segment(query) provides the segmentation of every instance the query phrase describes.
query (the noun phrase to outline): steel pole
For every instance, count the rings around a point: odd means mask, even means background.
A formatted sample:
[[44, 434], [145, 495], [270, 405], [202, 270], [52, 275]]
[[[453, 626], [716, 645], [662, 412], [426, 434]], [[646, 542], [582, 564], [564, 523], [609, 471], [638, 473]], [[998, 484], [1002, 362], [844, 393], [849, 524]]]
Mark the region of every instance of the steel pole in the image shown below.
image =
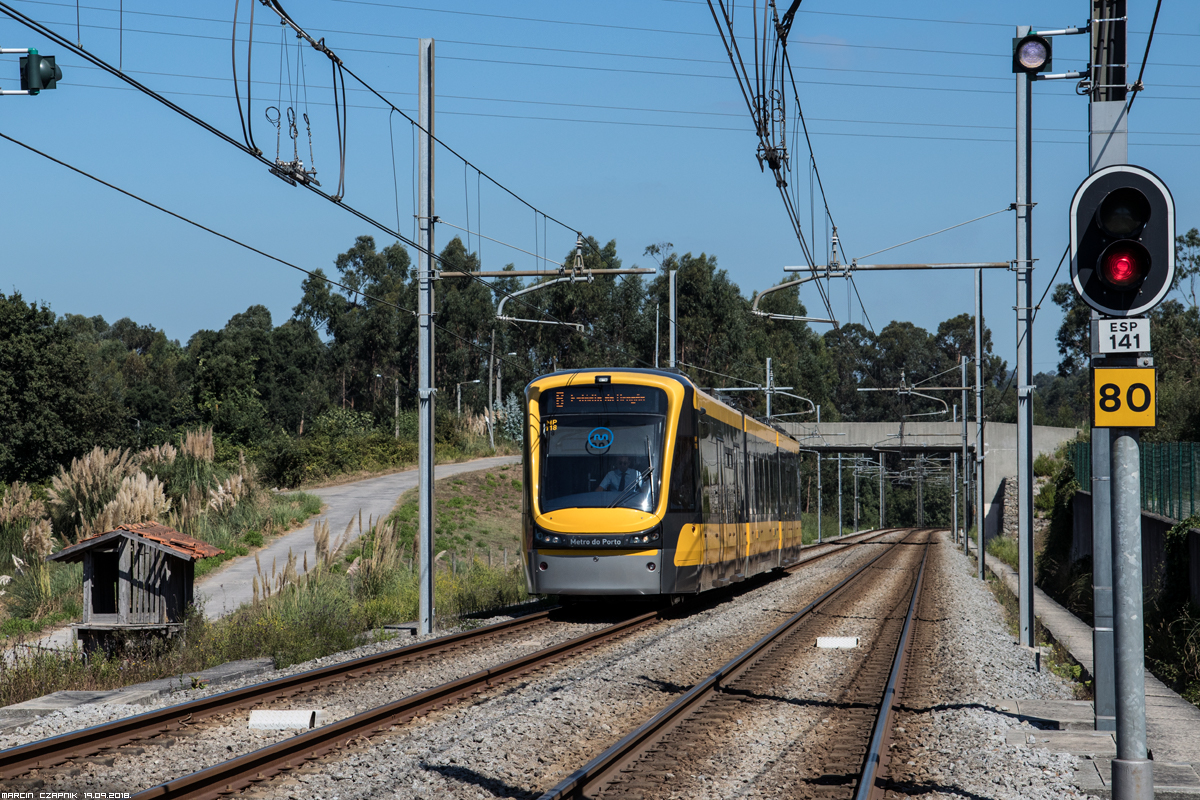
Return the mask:
[[659, 356], [661, 349], [660, 323], [661, 319], [660, 304], [656, 302], [656, 315], [655, 342], [655, 347], [654, 368], [659, 369]]
[[418, 628], [420, 635], [433, 632], [434, 571], [433, 548], [434, 514], [433, 498], [434, 478], [434, 333], [432, 319], [434, 308], [434, 271], [432, 255], [434, 244], [434, 146], [433, 137], [434, 115], [434, 39], [419, 39], [419, 99], [418, 120], [422, 129], [419, 138], [419, 205], [418, 212], [420, 252], [418, 256], [420, 265], [418, 277], [419, 428], [419, 609]]
[[1112, 508], [1113, 557], [1112, 561], [1115, 601], [1114, 617], [1117, 757], [1112, 761], [1113, 800], [1153, 800], [1153, 764], [1147, 757], [1144, 651], [1140, 468], [1139, 461], [1139, 432], [1131, 429], [1113, 429], [1111, 446]]
[[669, 306], [669, 345], [670, 349], [668, 363], [670, 369], [676, 369], [677, 341], [677, 304], [676, 300], [677, 280], [676, 276], [677, 270], [669, 270], [669, 287], [670, 299]]
[[984, 541], [985, 517], [984, 494], [985, 456], [983, 414], [982, 325], [982, 269], [975, 269], [975, 376], [976, 468], [975, 475], [977, 543], [977, 578], [984, 580]]
[[1110, 468], [1110, 428], [1093, 428], [1091, 443], [1091, 478], [1092, 500], [1093, 587], [1094, 713], [1095, 731], [1116, 731], [1116, 691], [1114, 681], [1113, 562], [1113, 546]]
[[885, 525], [885, 454], [880, 452], [879, 457], [880, 472], [879, 483], [879, 528], [883, 529]]
[[838, 524], [836, 532], [836, 536], [840, 537], [843, 532], [843, 494], [842, 455], [839, 451], [838, 456]]
[[[1117, 728], [1114, 654], [1113, 550], [1110, 462], [1111, 431], [1107, 428], [1091, 428], [1091, 459], [1093, 578], [1094, 726], [1098, 731], [1113, 731]], [[1092, 27], [1092, 52], [1099, 55], [1094, 74], [1104, 86], [1091, 94], [1089, 105], [1089, 173], [1111, 165], [1128, 163], [1127, 117], [1123, 91], [1108, 77], [1110, 58], [1115, 57], [1118, 65], [1124, 62], [1124, 23], [1110, 22]], [[1126, 15], [1124, 8], [1115, 8], [1110, 0], [1094, 0], [1091, 9], [1093, 19], [1115, 20]], [[1114, 70], [1124, 73], [1123, 66], [1113, 66]], [[1092, 319], [1099, 319], [1098, 312], [1092, 311]]]
[[962, 479], [962, 529], [964, 549], [964, 554], [967, 554], [967, 543], [970, 524], [970, 468], [968, 462], [968, 420], [967, 359], [966, 355], [960, 355], [961, 386], [963, 387], [961, 399], [962, 417], [962, 442], [961, 463], [963, 472]]
[[[958, 465], [957, 454], [951, 454], [952, 468], [952, 534], [953, 540], [956, 544], [959, 532], [958, 519], [959, 501], [958, 476]], [[953, 417], [952, 421], [957, 421], [958, 406], [956, 405], [953, 410]]]
[[487, 391], [487, 413], [489, 440], [490, 448], [495, 452], [494, 431], [495, 421], [493, 391], [494, 389], [494, 383], [492, 377], [494, 368], [495, 352], [495, 328], [493, 327], [491, 334], [488, 368]]
[[[822, 529], [823, 519], [822, 475], [822, 456], [819, 451], [817, 454], [817, 478], [818, 498], [817, 523], [818, 543], [823, 541], [823, 533]], [[816, 405], [816, 411], [817, 423], [820, 424], [820, 405]]]
[[855, 459], [854, 480], [854, 531], [856, 534], [859, 530], [859, 516], [860, 512], [859, 493], [859, 463], [857, 455]]
[[[1016, 220], [1017, 332], [1017, 416], [1018, 578], [1019, 583], [1018, 640], [1022, 646], [1036, 647], [1033, 601], [1032, 373], [1029, 349], [1032, 332], [1032, 296], [1031, 179], [1031, 149], [1032, 76], [1024, 72], [1016, 74]], [[1016, 35], [1019, 39], [1030, 32], [1029, 26], [1018, 26]]]

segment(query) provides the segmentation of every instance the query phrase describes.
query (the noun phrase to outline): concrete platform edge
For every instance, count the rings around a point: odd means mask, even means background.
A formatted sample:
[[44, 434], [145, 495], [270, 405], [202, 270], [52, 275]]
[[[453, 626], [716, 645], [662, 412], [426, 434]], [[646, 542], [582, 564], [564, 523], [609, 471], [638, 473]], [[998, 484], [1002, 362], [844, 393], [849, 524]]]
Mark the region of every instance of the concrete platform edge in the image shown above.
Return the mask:
[[174, 691], [206, 686], [210, 687], [263, 674], [274, 668], [272, 658], [258, 658], [230, 662], [207, 669], [128, 686], [121, 689], [104, 691], [61, 691], [0, 709], [0, 730], [16, 727], [57, 710], [89, 704], [106, 705], [144, 705]]
[[[1060, 644], [1083, 669], [1087, 677], [1091, 676], [1094, 666], [1090, 626], [1035, 586], [1035, 614], [1050, 637]], [[1173, 707], [1184, 717], [1158, 720], [1148, 718], [1148, 730], [1152, 751], [1156, 743], [1154, 727], [1168, 725], [1172, 722], [1191, 727], [1188, 738], [1200, 737], [1200, 710], [1162, 683], [1147, 670], [1145, 677], [1147, 696], [1162, 701], [1162, 705]], [[1018, 575], [1011, 567], [990, 554], [985, 554], [985, 565], [1015, 596], [1018, 592]], [[1200, 787], [1165, 785], [1155, 785], [1154, 794], [1155, 800], [1197, 800], [1200, 796]], [[1107, 800], [1112, 797], [1111, 787], [1097, 774], [1099, 786], [1086, 779], [1079, 788]], [[1183, 766], [1188, 762], [1196, 774], [1200, 776], [1200, 759], [1194, 754], [1190, 759], [1182, 760], [1176, 765]], [[1095, 772], [1100, 765], [1088, 759], [1083, 766]], [[1161, 760], [1164, 766], [1175, 765], [1170, 757]], [[1148, 706], [1148, 712], [1154, 716], [1154, 709]]]

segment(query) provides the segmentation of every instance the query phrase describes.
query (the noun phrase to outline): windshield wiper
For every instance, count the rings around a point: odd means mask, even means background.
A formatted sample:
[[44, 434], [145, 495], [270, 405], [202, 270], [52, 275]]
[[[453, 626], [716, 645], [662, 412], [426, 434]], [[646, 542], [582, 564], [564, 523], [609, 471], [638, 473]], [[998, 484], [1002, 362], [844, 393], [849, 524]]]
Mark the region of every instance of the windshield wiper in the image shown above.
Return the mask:
[[637, 481], [634, 482], [621, 493], [608, 507], [611, 508], [616, 506], [620, 503], [627, 497], [641, 488], [642, 481], [648, 479], [654, 469], [651, 467], [643, 472], [639, 472]]
[[[608, 507], [611, 508], [616, 506], [635, 491], [640, 489], [643, 480], [648, 480], [653, 473], [654, 467], [652, 454], [649, 437], [646, 437], [645, 441], [647, 449], [649, 467], [644, 471], [638, 473], [638, 479], [623, 491]], [[652, 483], [650, 488], [653, 489]]]

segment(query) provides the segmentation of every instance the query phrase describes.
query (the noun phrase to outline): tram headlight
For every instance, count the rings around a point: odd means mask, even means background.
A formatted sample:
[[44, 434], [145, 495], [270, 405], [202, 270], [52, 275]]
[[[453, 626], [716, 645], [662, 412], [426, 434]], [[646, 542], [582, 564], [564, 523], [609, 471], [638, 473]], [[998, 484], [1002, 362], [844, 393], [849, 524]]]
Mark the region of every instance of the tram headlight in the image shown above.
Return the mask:
[[535, 527], [534, 536], [536, 542], [544, 544], [561, 544], [565, 539], [559, 535], [547, 532]]
[[631, 544], [648, 544], [658, 541], [661, 537], [660, 529], [657, 528], [649, 532], [641, 534], [636, 534], [626, 537], [626, 543]]

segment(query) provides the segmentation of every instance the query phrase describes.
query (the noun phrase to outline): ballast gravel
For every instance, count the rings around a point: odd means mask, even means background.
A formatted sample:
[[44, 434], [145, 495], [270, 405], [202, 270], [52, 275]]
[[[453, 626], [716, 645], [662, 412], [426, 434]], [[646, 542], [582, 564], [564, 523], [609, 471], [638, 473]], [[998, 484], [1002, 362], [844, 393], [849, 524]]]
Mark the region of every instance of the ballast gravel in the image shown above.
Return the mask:
[[1005, 624], [1003, 611], [988, 588], [973, 576], [973, 564], [942, 534], [939, 569], [931, 589], [938, 602], [937, 612], [923, 611], [925, 617], [937, 619], [936, 657], [929, 659], [919, 708], [903, 715], [893, 751], [894, 771], [906, 772], [911, 786], [919, 787], [921, 797], [954, 800], [972, 796], [1003, 800], [1052, 800], [1093, 797], [1071, 783], [1080, 759], [1073, 755], [1006, 743], [1005, 732], [1012, 729], [1036, 730], [1034, 726], [992, 708], [990, 703], [1005, 698], [1069, 700], [1075, 698], [1071, 685], [1044, 667], [1039, 671], [1030, 652], [1017, 643]]
[[[818, 595], [834, 581], [878, 552], [878, 546], [866, 545], [806, 567], [792, 575], [741, 590], [683, 618], [667, 620], [458, 705], [419, 718], [361, 744], [258, 785], [248, 796], [278, 798], [534, 798], [591, 759]], [[1049, 673], [1035, 671], [1029, 654], [1014, 643], [1003, 622], [1002, 610], [982, 583], [970, 577], [970, 565], [951, 545], [945, 544], [945, 635], [938, 648], [945, 697], [940, 706], [913, 720], [907, 745], [917, 754], [933, 797], [1041, 798], [1084, 797], [1069, 784], [1075, 758], [1004, 744], [1004, 731], [1022, 724], [985, 706], [990, 698], [1070, 698], [1071, 688]], [[44, 790], [69, 789], [135, 792], [292, 735], [286, 732], [248, 732], [244, 718], [231, 723], [176, 736], [172, 744], [78, 763], [75, 774], [46, 772]], [[415, 664], [412, 676], [394, 676], [364, 692], [346, 684], [335, 701], [335, 718], [385, 702], [440, 681], [438, 674], [464, 675], [601, 625], [580, 622], [572, 631], [510, 640], [503, 653], [460, 651], [435, 668], [433, 659]], [[176, 693], [151, 707], [82, 707], [56, 712], [0, 737], [0, 746], [7, 747], [213, 693], [210, 689]], [[712, 776], [694, 775], [688, 782], [692, 797], [775, 797], [774, 786], [751, 782], [735, 788]], [[788, 731], [747, 729], [746, 751], [762, 758], [772, 745], [797, 744]], [[376, 644], [245, 681], [246, 685], [395, 646], [395, 642]], [[805, 686], [813, 700], [822, 699], [819, 679]]]
[[[538, 673], [534, 682], [505, 684], [462, 711], [444, 711], [401, 727], [396, 735], [422, 741], [455, 742], [460, 718], [469, 718], [473, 725], [505, 725], [513, 714], [536, 721], [538, 727], [554, 726], [553, 711], [569, 707], [571, 718], [598, 718], [591, 741], [579, 743], [584, 749], [562, 750], [563, 770], [573, 770], [578, 752], [598, 753], [628, 721], [649, 716], [673, 696], [723, 663], [781, 621], [780, 603], [809, 602], [855, 564], [870, 558], [869, 549], [850, 549], [804, 569], [802, 579], [775, 580], [763, 587], [751, 582], [692, 616], [666, 621], [585, 654], [555, 672]], [[202, 722], [193, 733], [175, 736], [169, 747], [84, 761], [82, 773], [53, 768], [42, 777], [48, 789], [110, 790], [118, 782], [126, 792], [140, 790], [267, 745], [295, 734], [287, 732], [248, 731], [244, 714], [232, 724], [215, 727]], [[451, 657], [437, 656], [411, 665], [411, 674], [392, 675], [383, 685], [373, 676], [338, 686], [336, 694], [322, 707], [336, 720], [605, 626], [582, 616], [582, 622], [553, 626], [554, 635], [520, 637], [501, 653], [492, 648], [479, 652], [468, 647]], [[152, 708], [145, 706], [137, 708], [85, 707], [54, 713], [9, 735], [6, 746], [92, 725]], [[251, 679], [247, 685], [394, 645], [384, 643]], [[553, 754], [533, 742], [525, 760], [534, 765], [520, 776], [535, 781], [546, 769], [541, 765]], [[602, 704], [607, 693], [609, 699], [600, 712], [579, 709], [596, 696]], [[204, 690], [177, 693], [174, 703], [213, 692]], [[580, 699], [576, 688], [585, 676], [594, 689]], [[312, 697], [300, 696], [290, 707], [312, 708]], [[665, 648], [642, 654], [648, 644], [665, 641]], [[708, 648], [699, 658], [694, 655], [698, 641]], [[428, 737], [424, 730], [435, 720], [440, 721]], [[510, 754], [499, 752], [496, 763], [504, 763]], [[484, 702], [491, 697], [498, 704], [489, 710]], [[268, 797], [276, 782], [265, 785]], [[376, 754], [366, 758], [375, 764]]]

